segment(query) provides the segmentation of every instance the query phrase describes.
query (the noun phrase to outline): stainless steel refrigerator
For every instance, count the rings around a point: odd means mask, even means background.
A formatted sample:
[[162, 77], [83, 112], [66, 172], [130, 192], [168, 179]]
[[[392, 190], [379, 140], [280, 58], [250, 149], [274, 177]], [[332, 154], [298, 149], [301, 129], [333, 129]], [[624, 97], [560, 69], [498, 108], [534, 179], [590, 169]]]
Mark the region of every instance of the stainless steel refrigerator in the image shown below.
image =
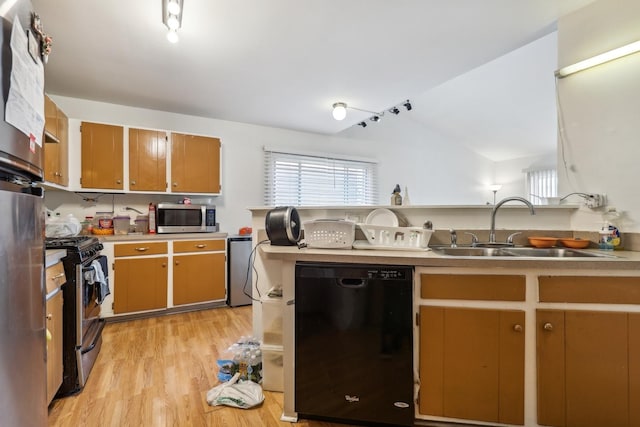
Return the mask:
[[[0, 13], [3, 31], [0, 35], [0, 80], [2, 84], [2, 102], [0, 106], [0, 389], [0, 413], [2, 426], [47, 426], [46, 379], [46, 359], [43, 224], [43, 191], [33, 185], [42, 180], [43, 151], [39, 144], [7, 121], [7, 110], [14, 108], [15, 104], [9, 102], [11, 87], [21, 82], [34, 83], [28, 75], [25, 79], [23, 65], [27, 70], [42, 66], [39, 49], [40, 45], [32, 26], [31, 2], [26, 0], [0, 2]], [[37, 110], [28, 106], [40, 96], [26, 98], [21, 106], [19, 118], [23, 118]], [[27, 45], [31, 47], [31, 52], [23, 52]], [[14, 25], [17, 19], [22, 27]]]

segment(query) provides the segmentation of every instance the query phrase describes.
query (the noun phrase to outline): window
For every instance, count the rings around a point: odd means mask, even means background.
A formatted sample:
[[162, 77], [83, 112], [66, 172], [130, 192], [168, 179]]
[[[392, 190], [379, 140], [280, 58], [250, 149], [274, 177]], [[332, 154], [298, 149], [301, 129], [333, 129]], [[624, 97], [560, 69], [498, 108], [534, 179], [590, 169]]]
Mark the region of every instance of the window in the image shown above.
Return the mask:
[[526, 171], [526, 183], [530, 201], [534, 204], [544, 204], [543, 198], [552, 197], [557, 197], [557, 187], [558, 185], [557, 172], [554, 168], [553, 169], [530, 170]]
[[377, 186], [377, 163], [373, 161], [356, 160], [334, 156], [315, 155], [276, 151], [265, 148], [265, 204], [271, 206], [321, 206], [344, 205], [370, 205], [377, 204], [377, 199], [375, 195]]

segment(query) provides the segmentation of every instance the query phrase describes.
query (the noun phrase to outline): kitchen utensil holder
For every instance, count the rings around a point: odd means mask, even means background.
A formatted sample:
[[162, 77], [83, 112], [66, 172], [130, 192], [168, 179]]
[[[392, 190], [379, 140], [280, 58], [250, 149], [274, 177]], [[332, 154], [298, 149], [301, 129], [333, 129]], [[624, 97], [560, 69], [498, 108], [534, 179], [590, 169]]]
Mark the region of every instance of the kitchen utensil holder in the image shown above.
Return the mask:
[[382, 248], [404, 248], [409, 249], [422, 248], [426, 249], [433, 231], [431, 230], [419, 227], [394, 227], [371, 225], [360, 223], [358, 224], [370, 245]]
[[317, 220], [307, 221], [303, 223], [304, 229], [304, 239], [308, 247], [313, 248], [327, 248], [331, 249], [338, 248], [351, 248], [355, 238], [355, 222], [344, 220], [328, 220]]

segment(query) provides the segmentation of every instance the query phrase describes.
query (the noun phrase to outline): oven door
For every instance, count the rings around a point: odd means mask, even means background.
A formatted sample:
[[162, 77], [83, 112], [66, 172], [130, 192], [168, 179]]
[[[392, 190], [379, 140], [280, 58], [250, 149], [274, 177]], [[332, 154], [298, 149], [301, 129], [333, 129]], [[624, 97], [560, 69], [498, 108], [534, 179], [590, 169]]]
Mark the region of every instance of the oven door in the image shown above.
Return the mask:
[[[86, 336], [88, 329], [100, 319], [101, 304], [105, 296], [109, 294], [108, 271], [107, 256], [99, 255], [93, 261], [85, 263], [81, 266], [82, 272], [80, 281], [81, 295], [77, 302], [79, 304], [77, 312], [79, 317], [78, 324], [81, 328], [79, 331], [79, 341], [76, 345], [82, 345], [82, 337]], [[97, 264], [101, 267], [99, 269], [95, 268]]]
[[[76, 350], [76, 357], [78, 373], [78, 386], [83, 387], [99, 353], [102, 341], [101, 336], [106, 321], [100, 317], [101, 304], [105, 296], [109, 294], [108, 269], [107, 257], [100, 255], [81, 266], [82, 272], [80, 281], [81, 296], [78, 300], [78, 340]], [[98, 264], [100, 268], [96, 268]]]

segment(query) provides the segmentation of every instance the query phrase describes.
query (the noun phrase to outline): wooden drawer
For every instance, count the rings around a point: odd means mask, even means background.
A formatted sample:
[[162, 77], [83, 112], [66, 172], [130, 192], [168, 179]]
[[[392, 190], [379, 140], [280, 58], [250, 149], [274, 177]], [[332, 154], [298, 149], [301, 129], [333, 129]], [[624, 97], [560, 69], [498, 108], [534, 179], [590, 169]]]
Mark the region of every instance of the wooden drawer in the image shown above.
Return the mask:
[[525, 301], [526, 285], [526, 279], [524, 275], [487, 275], [473, 274], [469, 275], [453, 274], [421, 274], [421, 299], [447, 299], [470, 300], [507, 301]]
[[586, 276], [539, 276], [539, 302], [548, 302], [587, 303], [621, 304], [640, 304], [640, 277], [608, 277]]
[[224, 251], [225, 247], [226, 239], [211, 239], [209, 240], [199, 240], [177, 241], [173, 241], [174, 253], [197, 252], [220, 251]]
[[114, 253], [115, 257], [134, 256], [154, 255], [161, 254], [166, 254], [168, 250], [167, 242], [138, 242], [140, 243], [122, 244], [116, 244], [114, 247]]
[[48, 294], [63, 285], [66, 281], [66, 279], [63, 264], [61, 261], [51, 266], [46, 269], [46, 293]]

